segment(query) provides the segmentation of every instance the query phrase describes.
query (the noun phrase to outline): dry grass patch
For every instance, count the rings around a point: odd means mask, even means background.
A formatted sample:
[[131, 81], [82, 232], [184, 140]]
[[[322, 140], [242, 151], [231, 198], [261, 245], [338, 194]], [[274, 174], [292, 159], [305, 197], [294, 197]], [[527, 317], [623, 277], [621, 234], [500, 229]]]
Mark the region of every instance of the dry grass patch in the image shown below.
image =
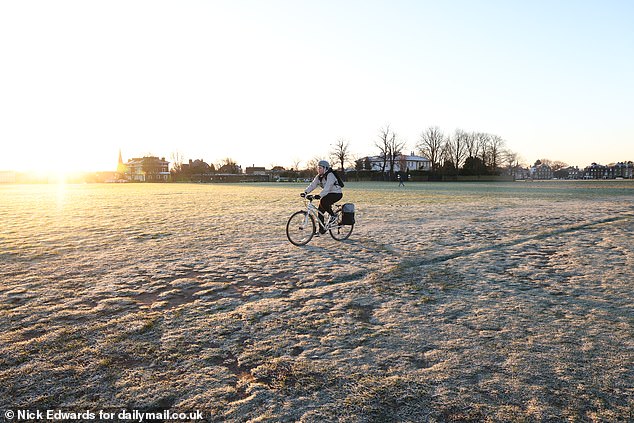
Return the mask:
[[[0, 310], [0, 408], [163, 408], [204, 410], [211, 421], [424, 421], [523, 422], [544, 421], [623, 422], [634, 417], [634, 325], [632, 295], [634, 215], [621, 212], [634, 206], [632, 195], [618, 187], [607, 194], [582, 186], [552, 206], [556, 195], [535, 185], [411, 185], [398, 192], [390, 184], [352, 185], [345, 196], [359, 206], [359, 222], [350, 241], [341, 244], [322, 236], [305, 248], [292, 247], [283, 236], [284, 221], [296, 196], [296, 186], [137, 185], [120, 187], [78, 186], [65, 204], [41, 191], [36, 197], [0, 205], [12, 220], [2, 228]], [[268, 205], [266, 224], [245, 224], [245, 216], [261, 215], [264, 202]], [[129, 208], [136, 201], [147, 208]]]

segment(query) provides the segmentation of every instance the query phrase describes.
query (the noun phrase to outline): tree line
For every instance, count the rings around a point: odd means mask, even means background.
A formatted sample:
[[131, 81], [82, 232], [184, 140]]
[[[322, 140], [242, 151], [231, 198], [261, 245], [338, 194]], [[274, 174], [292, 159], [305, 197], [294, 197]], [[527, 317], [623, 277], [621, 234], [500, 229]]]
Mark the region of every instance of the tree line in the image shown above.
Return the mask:
[[[480, 132], [468, 132], [461, 129], [456, 129], [453, 134], [446, 134], [436, 126], [430, 126], [422, 132], [415, 146], [416, 152], [430, 161], [431, 167], [427, 173], [438, 176], [451, 175], [490, 175], [499, 174], [502, 167], [514, 167], [519, 166], [519, 155], [507, 148], [505, 140], [497, 135]], [[374, 144], [381, 167], [380, 173], [393, 177], [395, 173], [396, 165], [403, 158], [406, 144], [388, 124], [380, 129]], [[355, 171], [367, 171], [371, 170], [369, 158], [355, 158], [350, 154], [349, 142], [339, 138], [334, 145], [330, 153], [331, 160], [344, 170], [346, 163], [354, 164]]]
[[449, 174], [477, 175], [486, 174], [498, 174], [501, 167], [513, 167], [519, 165], [518, 154], [507, 148], [505, 140], [498, 135], [480, 132], [467, 132], [461, 129], [456, 129], [452, 135], [446, 135], [437, 127], [428, 127], [421, 135], [417, 147], [420, 153], [431, 161], [432, 171], [436, 172], [440, 171]]
[[[423, 131], [415, 145], [416, 153], [428, 159], [431, 163], [430, 176], [463, 175], [486, 175], [499, 174], [501, 168], [519, 166], [519, 156], [507, 148], [505, 140], [497, 135], [480, 132], [468, 132], [457, 128], [453, 134], [446, 134], [436, 126], [431, 126]], [[399, 161], [405, 155], [406, 143], [388, 124], [378, 130], [378, 134], [372, 145], [381, 164], [380, 174], [394, 179]], [[242, 173], [241, 167], [232, 158], [226, 158], [216, 165], [208, 164], [201, 160], [197, 160], [184, 163], [182, 153], [172, 153], [172, 176], [174, 180], [191, 179], [194, 174], [203, 178], [216, 173]], [[350, 149], [350, 142], [343, 138], [338, 138], [326, 156], [334, 167], [343, 170], [351, 166], [357, 171], [372, 171], [368, 158], [355, 156]], [[285, 176], [303, 178], [313, 176], [317, 163], [322, 157], [316, 157], [304, 163], [304, 167], [300, 169], [301, 160], [295, 160], [289, 170], [276, 165], [271, 165], [271, 169]]]

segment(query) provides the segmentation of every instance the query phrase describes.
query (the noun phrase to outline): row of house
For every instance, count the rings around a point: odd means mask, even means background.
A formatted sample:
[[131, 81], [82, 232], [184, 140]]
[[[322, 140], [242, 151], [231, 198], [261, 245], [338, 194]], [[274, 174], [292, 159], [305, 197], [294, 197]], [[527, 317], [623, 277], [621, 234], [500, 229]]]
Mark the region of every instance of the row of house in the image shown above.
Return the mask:
[[[119, 160], [117, 170], [119, 178], [135, 182], [160, 182], [170, 180], [169, 162], [164, 159], [153, 156], [148, 156], [141, 158], [133, 158], [124, 163], [119, 152]], [[396, 157], [393, 172], [404, 172], [418, 170], [431, 170], [431, 161], [424, 157], [415, 155], [413, 152], [409, 155], [400, 155]], [[363, 159], [366, 170], [377, 171], [382, 171], [384, 164], [384, 159], [378, 156], [370, 156]], [[211, 167], [201, 160], [190, 161], [181, 165], [181, 170], [186, 172], [195, 169], [207, 169], [209, 172]], [[245, 169], [244, 173], [247, 175], [262, 176], [274, 173], [275, 169], [269, 171], [264, 168], [253, 165]], [[220, 168], [213, 175], [222, 174], [242, 173], [242, 169], [239, 165], [234, 165], [235, 169], [226, 169]], [[385, 172], [389, 171], [390, 166], [389, 161], [385, 166]]]
[[[554, 169], [547, 164], [537, 164], [529, 168], [524, 168], [519, 166], [509, 169], [509, 174], [517, 180], [530, 179], [546, 180], [551, 179], [568, 179], [572, 180], [585, 179], [634, 179], [634, 163], [631, 161], [606, 165], [594, 163], [582, 169], [575, 166], [570, 166], [566, 168]], [[393, 171], [398, 172], [404, 172], [416, 170], [430, 171], [432, 167], [432, 163], [429, 159], [412, 153], [409, 155], [401, 155], [396, 158]], [[384, 164], [384, 158], [377, 156], [363, 158], [365, 169], [375, 171], [382, 171]], [[388, 173], [390, 164], [388, 162], [384, 170]]]
[[[537, 162], [533, 167], [525, 168], [519, 166], [507, 169], [508, 174], [517, 180], [580, 179], [634, 179], [634, 164], [631, 160], [608, 165], [593, 163], [583, 169], [571, 166], [566, 168], [554, 169], [550, 165]], [[90, 178], [91, 182], [109, 181], [114, 182], [165, 182], [171, 180], [173, 175], [169, 168], [170, 162], [162, 158], [151, 156], [129, 159], [125, 164], [119, 151], [119, 159], [116, 172], [98, 172]], [[254, 181], [283, 180], [280, 176], [286, 170], [278, 166], [268, 170], [263, 167], [249, 166], [244, 170], [237, 164], [225, 165], [218, 169], [213, 169], [213, 165], [208, 165], [202, 160], [190, 161], [181, 165], [183, 171], [201, 176], [199, 182], [222, 181]], [[392, 171], [396, 172], [405, 173], [412, 171], [431, 171], [432, 167], [431, 161], [424, 157], [412, 153], [408, 155], [400, 155], [395, 158]], [[369, 156], [360, 160], [360, 167], [365, 170], [378, 172], [382, 171], [389, 172], [391, 167], [389, 161], [386, 164], [381, 156]], [[19, 174], [15, 172], [3, 171], [0, 175], [0, 183], [39, 182], [47, 182], [46, 177], [41, 180]], [[356, 169], [346, 169], [351, 171]]]
[[[634, 163], [631, 161], [606, 165], [594, 163], [582, 169], [575, 166], [559, 169], [554, 169], [547, 164], [537, 164], [529, 168], [517, 167], [509, 169], [509, 174], [518, 180], [527, 179], [537, 179], [541, 180], [556, 179], [569, 179], [573, 180], [582, 179], [634, 179]], [[416, 155], [413, 152], [409, 155], [401, 155], [397, 157], [394, 163], [394, 172], [404, 172], [418, 170], [427, 171], [431, 171], [432, 165], [431, 161], [424, 157]], [[370, 156], [362, 159], [363, 166], [366, 170], [379, 171], [383, 170], [384, 160], [381, 156]], [[385, 172], [389, 172], [389, 161], [385, 166]]]
[[584, 175], [584, 179], [618, 179], [616, 178], [630, 179], [634, 178], [634, 163], [631, 161], [627, 162], [621, 162], [611, 165], [605, 166], [594, 163], [590, 166], [585, 168]]
[[[410, 171], [430, 171], [432, 168], [432, 163], [428, 158], [416, 155], [412, 152], [408, 155], [399, 155], [395, 157], [393, 171], [404, 173]], [[390, 164], [389, 160], [386, 161], [382, 156], [369, 156], [361, 159], [361, 163], [364, 169], [364, 170], [379, 171], [385, 170], [384, 171], [389, 172], [390, 168]]]
[[[517, 167], [509, 169], [509, 174], [518, 180], [527, 179], [545, 180], [552, 179], [634, 179], [634, 165], [632, 161], [606, 165], [602, 165], [594, 163], [584, 169], [572, 166], [560, 169], [554, 169], [549, 165], [538, 162], [530, 168]], [[170, 179], [169, 161], [153, 156], [130, 159], [124, 164], [120, 152], [117, 170], [118, 178], [136, 182], [164, 182]], [[393, 172], [430, 171], [432, 167], [431, 161], [425, 157], [416, 155], [412, 152], [408, 155], [400, 155], [395, 158], [393, 165]], [[361, 164], [364, 170], [389, 172], [391, 167], [388, 160], [387, 164], [381, 156], [369, 156], [361, 159]], [[251, 166], [246, 168], [244, 174], [254, 176], [264, 176], [274, 174], [276, 169], [269, 171], [262, 167]], [[217, 174], [242, 174], [242, 168], [236, 165], [231, 169], [218, 169]], [[198, 168], [205, 163], [201, 160], [191, 161], [182, 165], [183, 169]]]
[[627, 162], [621, 162], [614, 164], [604, 165], [593, 163], [582, 170], [575, 166], [570, 166], [566, 168], [554, 169], [547, 164], [537, 164], [528, 169], [515, 168], [511, 170], [512, 175], [517, 179], [534, 179], [538, 180], [559, 179], [568, 179], [572, 180], [585, 179], [634, 179], [634, 164], [631, 160]]

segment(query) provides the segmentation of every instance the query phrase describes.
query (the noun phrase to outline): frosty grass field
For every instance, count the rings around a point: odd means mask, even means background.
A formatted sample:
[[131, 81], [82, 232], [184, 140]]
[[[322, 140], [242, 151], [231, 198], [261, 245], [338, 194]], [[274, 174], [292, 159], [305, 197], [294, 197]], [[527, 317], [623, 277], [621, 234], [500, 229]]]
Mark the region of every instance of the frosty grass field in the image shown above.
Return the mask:
[[285, 219], [303, 206], [298, 195], [305, 184], [202, 185], [186, 184], [54, 185], [0, 185], [0, 410], [23, 408], [85, 410], [114, 409], [203, 410], [210, 421], [618, 421], [634, 419], [634, 181], [568, 182], [554, 181], [529, 183], [431, 184], [346, 183], [344, 200], [357, 204], [357, 224], [350, 240], [340, 243], [324, 236], [299, 249], [285, 239]]

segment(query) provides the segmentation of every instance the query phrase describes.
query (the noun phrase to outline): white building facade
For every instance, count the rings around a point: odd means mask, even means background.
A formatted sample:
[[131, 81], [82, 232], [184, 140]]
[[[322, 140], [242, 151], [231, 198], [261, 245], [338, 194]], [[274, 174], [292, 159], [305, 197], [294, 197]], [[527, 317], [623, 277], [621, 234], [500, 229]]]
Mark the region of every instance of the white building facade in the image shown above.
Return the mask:
[[[396, 172], [419, 171], [431, 171], [431, 161], [425, 157], [415, 155], [413, 152], [409, 155], [400, 155], [396, 157], [393, 170]], [[370, 165], [370, 170], [375, 171], [381, 171], [383, 166], [384, 160], [381, 156], [372, 156], [366, 158]], [[385, 172], [390, 172], [390, 160], [386, 160]]]
[[162, 158], [151, 156], [152, 157], [134, 158], [129, 160], [125, 165], [125, 175], [128, 180], [135, 182], [164, 182], [168, 181], [170, 176], [169, 167], [169, 162]]

